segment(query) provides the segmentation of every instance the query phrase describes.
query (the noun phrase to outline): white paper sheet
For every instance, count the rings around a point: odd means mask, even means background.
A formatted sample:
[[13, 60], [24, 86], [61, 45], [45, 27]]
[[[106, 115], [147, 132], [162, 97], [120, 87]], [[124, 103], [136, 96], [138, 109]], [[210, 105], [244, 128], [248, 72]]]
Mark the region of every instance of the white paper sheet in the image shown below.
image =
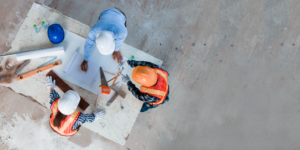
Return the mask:
[[81, 63], [83, 62], [84, 58], [84, 56], [75, 51], [72, 57], [64, 71], [66, 73], [75, 79], [91, 87], [94, 87], [96, 83], [100, 78], [100, 73], [99, 71], [100, 65], [97, 64], [91, 61], [88, 62], [88, 69], [86, 72], [81, 70]]
[[[77, 80], [66, 73], [64, 71], [76, 50], [79, 54], [84, 55], [84, 49], [85, 41], [86, 39], [73, 33], [69, 31], [64, 29], [65, 34], [65, 38], [63, 42], [55, 46], [63, 46], [65, 49], [65, 53], [62, 55], [58, 55], [56, 60], [51, 61], [54, 62], [60, 60], [61, 60], [62, 64], [52, 69], [58, 76], [64, 80], [65, 80], [81, 87], [97, 95], [97, 94], [107, 100], [108, 100], [113, 96], [115, 92], [111, 89], [110, 95], [107, 95], [99, 94], [100, 87], [99, 89], [100, 81], [100, 75], [98, 76], [99, 80], [96, 81], [95, 86], [92, 87]], [[116, 60], [113, 60], [112, 55], [104, 55], [100, 54], [94, 43], [89, 61], [91, 61], [97, 64], [103, 68], [103, 70], [114, 74], [117, 74], [118, 70], [117, 68], [118, 64]], [[122, 84], [122, 81], [121, 76], [115, 81], [120, 83], [114, 85], [114, 89], [118, 91]], [[115, 77], [111, 75], [104, 72], [104, 74], [106, 78], [106, 80], [108, 80]], [[122, 72], [122, 74], [126, 74], [128, 70], [131, 67], [127, 66]], [[125, 57], [123, 57], [123, 60], [129, 60]], [[110, 86], [113, 83], [111, 82], [107, 84]], [[48, 58], [48, 61], [52, 59]]]
[[64, 53], [64, 47], [62, 46], [58, 46], [50, 48], [49, 48], [38, 50], [24, 52], [16, 54], [16, 57], [17, 61], [25, 60], [30, 59], [38, 58], [43, 57], [52, 56], [63, 55]]

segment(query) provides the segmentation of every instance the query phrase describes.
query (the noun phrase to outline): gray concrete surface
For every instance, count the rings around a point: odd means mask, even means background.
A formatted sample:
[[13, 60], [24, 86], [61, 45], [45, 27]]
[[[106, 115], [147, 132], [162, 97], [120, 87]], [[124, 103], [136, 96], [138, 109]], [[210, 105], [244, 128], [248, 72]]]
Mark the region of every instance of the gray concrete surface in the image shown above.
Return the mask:
[[[98, 0], [81, 1], [77, 0], [41, 0], [39, 2], [58, 10], [64, 14], [91, 26], [96, 22], [100, 12], [107, 8], [119, 7], [127, 14], [129, 34], [125, 42], [154, 56], [164, 61], [163, 67], [170, 73], [170, 101], [159, 108], [140, 114], [126, 144], [122, 149], [138, 150], [143, 149], [151, 150], [164, 149], [209, 149], [213, 150], [222, 149], [232, 150], [237, 149], [299, 149], [300, 132], [299, 83], [299, 49], [300, 45], [299, 24], [300, 3], [296, 0], [232, 0], [214, 1], [200, 0], [196, 1], [166, 0], [138, 0], [134, 1], [122, 0], [112, 0], [108, 1]], [[33, 0], [25, 0], [7, 1], [1, 0], [0, 11], [0, 23], [4, 25], [5, 31], [0, 25], [0, 52], [4, 53], [9, 49], [9, 45], [15, 35], [32, 4]], [[0, 92], [1, 102], [19, 97], [19, 101], [29, 101], [27, 98], [12, 92], [7, 96], [6, 92]], [[74, 143], [83, 149], [98, 143], [93, 142], [86, 144], [70, 141], [60, 145], [59, 149], [68, 148]], [[121, 148], [108, 141], [101, 140], [103, 147], [110, 145], [112, 150]], [[11, 147], [9, 140], [3, 141], [2, 147]], [[49, 116], [49, 112], [42, 111], [41, 115]], [[14, 105], [20, 107], [20, 103], [15, 102]], [[4, 109], [6, 105], [2, 105], [0, 112]], [[16, 16], [19, 11], [21, 19]], [[56, 142], [59, 142], [61, 138], [57, 138]], [[36, 121], [44, 119], [41, 117]]]

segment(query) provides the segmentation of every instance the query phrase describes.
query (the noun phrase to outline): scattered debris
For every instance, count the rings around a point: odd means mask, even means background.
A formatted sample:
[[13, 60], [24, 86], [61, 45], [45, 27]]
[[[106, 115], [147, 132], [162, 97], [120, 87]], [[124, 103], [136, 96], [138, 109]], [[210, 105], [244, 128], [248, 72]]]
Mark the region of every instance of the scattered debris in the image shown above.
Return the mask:
[[9, 64], [4, 67], [8, 70], [11, 70], [12, 69], [12, 65], [11, 67]]
[[13, 76], [15, 75], [12, 74], [3, 74], [5, 75], [0, 75], [0, 83], [11, 83], [12, 81]]
[[137, 0], [136, 2], [138, 5], [139, 8], [140, 6], [140, 4]]
[[228, 36], [224, 35], [224, 37], [223, 41], [225, 41], [226, 37]]
[[0, 69], [0, 83], [4, 84], [8, 84], [13, 82], [14, 78], [15, 80], [17, 76], [14, 72], [16, 71], [16, 69], [20, 67], [23, 63], [19, 64], [21, 63], [16, 62], [12, 64], [9, 62], [12, 61], [8, 58], [4, 64], [6, 66], [1, 66]]
[[[125, 139], [127, 141], [129, 137], [130, 134], [129, 133]], [[130, 150], [130, 149], [129, 148], [129, 150]]]
[[7, 60], [5, 64], [5, 68], [8, 70], [11, 70], [12, 68], [11, 64], [9, 62], [11, 61]]
[[5, 31], [5, 29], [2, 23], [1, 24], [4, 31]]

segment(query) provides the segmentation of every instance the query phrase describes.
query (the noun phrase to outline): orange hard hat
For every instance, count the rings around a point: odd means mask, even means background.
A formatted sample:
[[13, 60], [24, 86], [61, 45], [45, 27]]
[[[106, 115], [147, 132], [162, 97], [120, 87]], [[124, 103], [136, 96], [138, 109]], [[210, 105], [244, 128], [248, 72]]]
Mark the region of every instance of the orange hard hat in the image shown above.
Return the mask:
[[145, 86], [150, 87], [156, 84], [157, 80], [157, 74], [154, 70], [154, 69], [151, 68], [146, 66], [138, 66], [136, 67], [135, 67], [132, 73], [132, 79], [136, 82], [140, 84]]

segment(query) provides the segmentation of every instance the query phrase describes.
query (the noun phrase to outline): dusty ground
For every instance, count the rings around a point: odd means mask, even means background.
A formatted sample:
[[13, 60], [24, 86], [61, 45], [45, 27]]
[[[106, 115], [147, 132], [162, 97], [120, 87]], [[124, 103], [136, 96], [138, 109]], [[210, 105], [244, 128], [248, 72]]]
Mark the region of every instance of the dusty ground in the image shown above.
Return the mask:
[[[44, 142], [49, 147], [53, 141], [55, 149], [78, 149], [82, 148], [91, 149], [95, 146], [99, 149], [127, 149], [136, 150], [145, 149], [149, 150], [166, 149], [231, 149], [300, 149], [300, 129], [300, 105], [298, 88], [300, 84], [299, 50], [300, 44], [299, 28], [300, 22], [300, 2], [293, 0], [224, 0], [220, 1], [194, 0], [185, 1], [179, 0], [141, 0], [137, 1], [119, 0], [112, 0], [108, 1], [98, 0], [81, 1], [77, 0], [40, 0], [39, 2], [58, 10], [64, 14], [91, 26], [96, 22], [101, 11], [108, 8], [116, 7], [120, 8], [126, 13], [128, 20], [127, 24], [129, 33], [125, 42], [154, 56], [164, 61], [163, 67], [170, 73], [170, 102], [158, 108], [139, 115], [126, 145], [122, 147], [88, 131], [83, 129], [77, 140], [62, 138], [55, 135], [47, 125], [47, 118], [50, 112], [30, 100], [3, 87], [0, 88], [1, 104], [0, 110], [1, 115], [0, 138], [0, 148], [30, 149], [32, 145], [41, 146], [39, 142]], [[0, 0], [0, 54], [7, 51], [22, 22], [34, 1], [30, 0], [20, 0], [10, 1]], [[28, 130], [25, 135], [35, 135], [39, 137], [38, 132], [45, 133], [41, 138], [17, 138], [19, 131], [28, 129], [24, 126], [42, 128], [37, 130]], [[11, 125], [18, 122], [17, 128], [11, 127], [11, 133], [4, 130], [5, 124]], [[15, 142], [19, 140], [26, 146], [20, 148]], [[36, 112], [40, 113], [35, 117]], [[10, 109], [6, 108], [8, 104]]]

